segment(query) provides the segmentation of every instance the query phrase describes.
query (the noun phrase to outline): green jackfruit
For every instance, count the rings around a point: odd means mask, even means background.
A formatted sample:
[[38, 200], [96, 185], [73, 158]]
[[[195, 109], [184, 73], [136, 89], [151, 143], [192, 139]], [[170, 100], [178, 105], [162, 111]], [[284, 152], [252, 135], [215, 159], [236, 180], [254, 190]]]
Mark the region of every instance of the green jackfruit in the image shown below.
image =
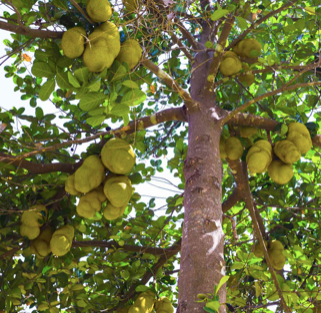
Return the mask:
[[279, 157], [281, 161], [288, 164], [292, 164], [296, 162], [300, 159], [301, 155], [300, 151], [297, 148], [291, 141], [287, 140], [277, 141], [274, 147], [274, 153]]
[[298, 123], [292, 123], [288, 125], [288, 129], [287, 140], [293, 142], [300, 152], [303, 154], [307, 153], [312, 147], [312, 142], [310, 134], [308, 130], [304, 124]]
[[82, 195], [81, 194], [81, 192], [77, 191], [75, 188], [75, 176], [76, 175], [72, 174], [67, 179], [65, 183], [65, 191], [71, 195], [78, 196]]
[[[263, 252], [264, 250], [262, 246], [261, 246], [259, 242], [254, 246], [254, 250], [253, 252], [256, 257], [263, 258], [264, 256], [264, 252]], [[267, 241], [264, 240], [266, 247], [267, 245]]]
[[86, 31], [81, 27], [74, 27], [64, 32], [61, 45], [63, 50], [64, 55], [68, 57], [69, 58], [75, 58], [79, 57], [83, 54], [85, 47], [86, 35], [87, 37]]
[[248, 65], [244, 63], [243, 62], [242, 67], [243, 71], [249, 74], [239, 76], [239, 80], [244, 84], [247, 86], [248, 86], [252, 85], [255, 81], [255, 75], [249, 72], [252, 72], [252, 70], [249, 65]]
[[100, 185], [99, 187], [91, 191], [85, 195], [81, 197], [78, 205], [76, 210], [78, 214], [79, 215], [85, 218], [92, 218], [95, 214], [101, 210], [102, 203], [107, 200], [106, 199], [105, 194], [104, 194], [102, 185], [101, 187]]
[[128, 202], [130, 199], [132, 195], [133, 190], [132, 188], [130, 179], [126, 176], [120, 176], [108, 175], [108, 176], [105, 182], [104, 188], [104, 192], [107, 198], [113, 206], [118, 207], [122, 207], [127, 206]]
[[228, 138], [225, 144], [225, 148], [226, 154], [228, 159], [232, 160], [236, 160], [240, 158], [243, 154], [244, 149], [240, 141], [237, 137], [231, 137], [229, 138]]
[[240, 136], [244, 138], [249, 138], [254, 136], [257, 132], [257, 128], [255, 127], [250, 127], [246, 126], [242, 127], [243, 126], [239, 127], [240, 132]]
[[174, 313], [174, 308], [173, 308], [172, 304], [168, 298], [164, 297], [162, 297], [156, 301], [155, 306], [156, 313]]
[[151, 313], [153, 310], [154, 305], [155, 301], [155, 295], [152, 291], [148, 291], [140, 294], [139, 295], [135, 301], [134, 305], [130, 307], [128, 313]]
[[21, 236], [25, 236], [32, 240], [38, 237], [40, 233], [40, 227], [42, 226], [47, 215], [47, 210], [45, 206], [41, 205], [35, 205], [30, 207], [28, 211], [24, 211], [22, 215], [21, 220], [20, 232]]
[[289, 182], [292, 178], [294, 174], [293, 171], [292, 165], [290, 165], [278, 160], [274, 160], [270, 165], [268, 168], [268, 173], [271, 179], [275, 182], [281, 185], [283, 185]]
[[122, 0], [122, 2], [124, 6], [129, 12], [133, 12], [137, 10], [138, 8], [138, 0]]
[[98, 23], [105, 22], [111, 17], [112, 13], [112, 9], [110, 4], [108, 0], [89, 0], [89, 1], [86, 6], [86, 11], [91, 20]]
[[40, 228], [38, 227], [30, 227], [23, 224], [20, 227], [20, 232], [21, 236], [27, 237], [31, 240], [32, 240], [38, 237], [40, 233]]
[[223, 55], [222, 60], [220, 66], [220, 72], [225, 76], [231, 76], [237, 74], [242, 68], [242, 64], [238, 57], [234, 52], [230, 51], [228, 51]]
[[128, 64], [129, 68], [129, 69], [133, 69], [139, 62], [142, 56], [143, 51], [141, 47], [137, 41], [133, 39], [129, 39], [125, 41], [124, 41], [120, 49], [119, 55], [117, 56], [117, 60], [120, 62], [124, 62]]
[[113, 220], [118, 218], [119, 217], [123, 215], [127, 207], [127, 205], [122, 207], [116, 207], [114, 206], [110, 203], [109, 202], [103, 212], [104, 217], [109, 220]]
[[106, 143], [103, 148], [101, 152], [101, 159], [105, 167], [115, 174], [128, 174], [132, 169], [134, 165], [136, 160], [136, 156], [133, 149], [131, 145], [124, 140], [117, 138], [113, 138]]
[[54, 232], [51, 239], [50, 243], [50, 247], [53, 254], [57, 256], [62, 256], [68, 253], [70, 250], [72, 246], [72, 242], [74, 235], [74, 228], [70, 225], [65, 225]]
[[53, 233], [51, 228], [49, 227], [48, 227], [32, 242], [31, 247], [31, 252], [36, 255], [39, 259], [42, 259], [47, 256], [51, 252], [50, 245], [50, 241]]
[[245, 58], [255, 58], [259, 56], [261, 54], [262, 50], [262, 45], [255, 39], [249, 38], [240, 41], [233, 47], [233, 51], [239, 56]]
[[265, 172], [268, 168], [272, 161], [272, 147], [269, 141], [265, 140], [260, 140], [254, 143], [254, 144], [249, 150], [246, 157], [246, 161], [248, 166], [249, 171], [254, 174], [257, 173], [261, 173]]
[[111, 66], [120, 51], [120, 37], [119, 32], [117, 28], [112, 22], [107, 22], [102, 24], [98, 27], [89, 35], [88, 39], [83, 56], [83, 60], [88, 69], [92, 72], [100, 72], [107, 68]]
[[97, 155], [91, 155], [85, 159], [81, 167], [76, 170], [75, 175], [75, 181], [74, 185], [76, 190], [82, 193], [87, 193], [92, 190], [96, 188], [104, 181], [105, 175], [105, 169], [100, 159]]
[[284, 248], [281, 242], [277, 240], [273, 240], [270, 245], [270, 247], [268, 250], [269, 257], [272, 265], [275, 270], [282, 270], [284, 266], [286, 261], [286, 257], [283, 254]]

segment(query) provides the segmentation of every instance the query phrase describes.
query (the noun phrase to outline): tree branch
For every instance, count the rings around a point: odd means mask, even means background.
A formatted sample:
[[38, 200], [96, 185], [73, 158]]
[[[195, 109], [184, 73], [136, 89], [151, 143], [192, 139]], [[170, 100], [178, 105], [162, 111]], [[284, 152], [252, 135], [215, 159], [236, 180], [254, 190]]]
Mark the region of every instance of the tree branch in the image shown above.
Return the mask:
[[75, 0], [70, 0], [71, 2], [76, 8], [84, 17], [89, 23], [94, 24], [94, 23], [83, 10], [78, 4]]
[[0, 29], [1, 29], [23, 35], [28, 36], [40, 38], [47, 38], [56, 39], [61, 38], [64, 32], [47, 31], [43, 30], [34, 29], [28, 28], [23, 27], [19, 25], [10, 24], [5, 22], [0, 21]]
[[241, 200], [241, 197], [239, 193], [237, 188], [235, 188], [233, 192], [228, 198], [228, 199], [223, 202], [222, 205], [222, 209], [223, 213], [225, 213], [229, 210]]
[[189, 60], [191, 63], [194, 59], [193, 56], [190, 54], [184, 45], [181, 41], [173, 32], [169, 32], [169, 34], [171, 37], [173, 42], [178, 45], [179, 48], [185, 55]]

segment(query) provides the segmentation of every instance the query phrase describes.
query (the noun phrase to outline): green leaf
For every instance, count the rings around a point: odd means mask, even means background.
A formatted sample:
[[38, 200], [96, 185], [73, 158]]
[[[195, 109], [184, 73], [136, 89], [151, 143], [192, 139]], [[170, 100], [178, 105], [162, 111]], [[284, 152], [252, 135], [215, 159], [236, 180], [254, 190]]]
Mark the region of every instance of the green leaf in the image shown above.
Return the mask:
[[219, 301], [209, 301], [211, 302], [207, 302], [205, 306], [207, 308], [209, 308], [215, 311], [216, 312], [220, 311], [219, 310], [220, 305]]
[[77, 301], [77, 306], [82, 307], [86, 307], [87, 305], [87, 304], [84, 300], [81, 300]]
[[58, 71], [56, 77], [57, 85], [62, 89], [73, 89], [72, 85], [69, 83], [68, 74], [66, 72]]
[[46, 304], [44, 303], [42, 304], [40, 304], [37, 309], [40, 311], [43, 311], [49, 308], [49, 306], [46, 302]]
[[53, 78], [55, 75], [56, 74], [48, 64], [44, 62], [37, 62], [33, 64], [31, 71], [34, 76], [39, 77]]
[[116, 81], [124, 77], [128, 74], [127, 71], [127, 69], [122, 65], [120, 65], [117, 69], [111, 80], [111, 82]]
[[90, 91], [94, 92], [98, 92], [100, 90], [101, 84], [101, 79], [100, 77], [98, 78], [93, 81], [88, 85], [86, 86]]
[[57, 62], [57, 66], [61, 68], [66, 68], [70, 67], [73, 63], [73, 59], [71, 59], [65, 56], [61, 56], [58, 60]]
[[230, 276], [225, 276], [223, 277], [222, 277], [217, 287], [216, 292], [217, 293], [219, 291], [223, 284], [224, 284], [228, 281], [229, 277]]
[[68, 11], [69, 10], [67, 1], [65, 0], [53, 0], [52, 3], [55, 6], [66, 11]]
[[72, 74], [72, 73], [68, 71], [68, 80], [71, 85], [76, 88], [80, 88], [81, 86], [78, 81]]
[[130, 110], [129, 109], [128, 105], [124, 104], [116, 104], [110, 111], [109, 113], [117, 116], [123, 116], [124, 114], [128, 114]]
[[106, 100], [106, 96], [102, 93], [94, 92], [86, 94], [82, 97], [79, 103], [79, 107], [84, 111], [90, 111], [96, 108]]
[[80, 290], [84, 289], [84, 286], [80, 284], [77, 284], [73, 286], [72, 287], [71, 289], [74, 291], [76, 290]]
[[144, 285], [140, 285], [136, 287], [135, 290], [137, 292], [144, 292], [150, 290], [150, 288]]
[[131, 90], [125, 94], [121, 100], [121, 104], [125, 104], [129, 106], [134, 106], [138, 105], [142, 103], [147, 99], [146, 95], [143, 91], [139, 90]]
[[139, 89], [139, 87], [134, 81], [130, 80], [125, 80], [127, 81], [122, 82], [122, 86], [123, 85], [129, 88], [134, 89]]
[[48, 80], [45, 84], [40, 87], [38, 95], [41, 100], [44, 101], [48, 100], [50, 96], [55, 89], [55, 80], [51, 79], [52, 80]]
[[44, 114], [42, 108], [38, 107], [36, 109], [36, 116], [39, 120], [43, 118]]
[[102, 124], [106, 118], [106, 116], [102, 115], [104, 116], [94, 116], [87, 119], [86, 122], [93, 127], [98, 126]]
[[238, 16], [236, 16], [237, 21], [238, 25], [241, 29], [241, 30], [245, 30], [248, 26], [248, 24], [245, 18]]
[[105, 107], [100, 107], [95, 109], [87, 112], [89, 113], [88, 114], [91, 116], [95, 116], [100, 115], [104, 113], [106, 109]]
[[87, 67], [83, 67], [83, 68], [78, 69], [74, 71], [74, 74], [78, 81], [83, 82], [81, 83], [86, 83], [88, 81], [89, 75], [89, 69]]
[[213, 43], [211, 41], [207, 41], [205, 44], [205, 47], [208, 49], [213, 48]]
[[231, 11], [224, 9], [220, 9], [216, 10], [211, 16], [211, 18], [214, 22], [215, 21], [221, 18], [229, 13]]

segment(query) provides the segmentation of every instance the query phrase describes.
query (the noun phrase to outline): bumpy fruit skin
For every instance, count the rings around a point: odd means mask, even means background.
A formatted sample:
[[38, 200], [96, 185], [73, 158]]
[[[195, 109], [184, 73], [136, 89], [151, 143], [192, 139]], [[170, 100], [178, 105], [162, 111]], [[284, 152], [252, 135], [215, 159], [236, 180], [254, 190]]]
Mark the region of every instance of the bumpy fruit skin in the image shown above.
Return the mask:
[[112, 9], [110, 4], [108, 0], [89, 0], [86, 7], [86, 11], [91, 20], [98, 23], [105, 22], [111, 17], [112, 13]]
[[168, 298], [164, 297], [162, 297], [156, 301], [155, 306], [156, 313], [174, 313], [174, 308], [173, 308], [172, 304]]
[[234, 47], [233, 50], [238, 56], [245, 58], [255, 58], [258, 56], [252, 54], [252, 51], [257, 51], [261, 54], [262, 49], [262, 45], [255, 39], [250, 38], [239, 41]]
[[121, 47], [119, 55], [117, 56], [117, 60], [120, 62], [124, 62], [128, 64], [129, 68], [129, 69], [133, 69], [139, 62], [142, 56], [143, 51], [141, 47], [137, 41], [132, 39], [127, 39], [129, 40], [124, 41]]
[[242, 68], [242, 64], [238, 57], [234, 52], [230, 51], [228, 51], [223, 55], [222, 60], [220, 66], [220, 72], [225, 76], [231, 76], [237, 74]]
[[240, 132], [240, 136], [244, 138], [249, 138], [254, 136], [257, 132], [257, 128], [255, 127], [249, 127], [245, 126], [243, 127], [239, 127]]
[[237, 137], [231, 137], [226, 141], [225, 145], [225, 149], [226, 153], [228, 159], [232, 160], [236, 160], [240, 158], [242, 156], [244, 149], [240, 141]]
[[53, 233], [51, 228], [49, 227], [48, 227], [32, 242], [31, 249], [32, 253], [34, 253], [39, 259], [43, 259], [45, 257], [51, 252], [50, 245], [50, 241]]
[[106, 197], [103, 191], [103, 187], [99, 185], [99, 187], [93, 190], [82, 197], [81, 198], [78, 205], [76, 210], [78, 214], [79, 215], [86, 218], [92, 218], [95, 214], [101, 210], [102, 202], [106, 201]]
[[249, 171], [253, 174], [258, 173], [264, 173], [268, 168], [272, 161], [272, 147], [269, 141], [265, 140], [260, 140], [254, 143], [254, 144], [249, 150], [246, 157], [246, 161], [248, 166]]
[[122, 2], [124, 6], [129, 12], [133, 12], [137, 10], [138, 8], [138, 1], [136, 0], [122, 0]]
[[[254, 251], [253, 252], [256, 257], [263, 258], [264, 256], [263, 247], [259, 244], [261, 243], [257, 243], [254, 248]], [[266, 247], [267, 245], [267, 241], [264, 240]]]
[[281, 161], [288, 164], [292, 164], [296, 162], [300, 159], [301, 155], [300, 151], [297, 148], [291, 141], [287, 140], [283, 140], [276, 142], [276, 143], [274, 147], [274, 153], [279, 157]]
[[120, 51], [120, 37], [119, 32], [117, 28], [112, 22], [107, 22], [102, 24], [98, 27], [89, 35], [88, 39], [83, 56], [83, 60], [88, 69], [92, 72], [100, 72], [107, 68], [111, 66]]
[[27, 237], [31, 240], [32, 240], [38, 237], [40, 233], [40, 228], [38, 227], [33, 227], [25, 226], [23, 223], [20, 227], [20, 232], [21, 236], [23, 236]]
[[287, 183], [292, 179], [293, 175], [294, 175], [292, 166], [283, 162], [278, 160], [274, 160], [270, 165], [268, 168], [268, 173], [271, 179], [275, 182], [281, 185], [283, 185]]
[[127, 205], [122, 207], [116, 207], [114, 206], [110, 203], [109, 202], [103, 212], [104, 217], [109, 220], [113, 220], [119, 218], [117, 217], [121, 217], [124, 213], [126, 209]]
[[103, 148], [101, 152], [101, 159], [105, 167], [112, 172], [116, 174], [122, 174], [120, 175], [128, 174], [132, 169], [134, 165], [136, 160], [136, 156], [133, 149], [131, 145], [126, 142], [126, 141], [119, 138], [113, 138], [106, 143]]
[[[247, 85], [248, 86], [252, 85], [255, 81], [255, 75], [253, 74], [245, 74], [247, 75], [243, 75], [239, 76], [239, 79], [242, 83]], [[248, 65], [244, 63], [242, 65], [242, 70], [243, 68], [244, 72], [248, 72], [252, 71], [252, 70], [249, 65]]]
[[295, 144], [295, 145], [301, 153], [301, 154], [305, 154], [306, 153], [310, 150], [312, 146], [312, 142], [310, 134], [308, 130], [304, 124], [298, 123], [292, 123], [288, 125], [288, 129], [287, 140], [289, 140]]
[[219, 145], [220, 153], [220, 157], [221, 159], [225, 159], [227, 157], [225, 144], [226, 142], [224, 137], [222, 136], [221, 136]]
[[76, 190], [74, 184], [75, 186], [75, 176], [76, 175], [72, 174], [67, 179], [65, 183], [65, 191], [71, 195], [78, 196], [82, 195], [80, 194], [82, 193]]
[[270, 247], [268, 251], [269, 257], [272, 265], [275, 270], [282, 270], [286, 261], [286, 259], [282, 252], [283, 252], [284, 248], [281, 242], [277, 240], [273, 240], [270, 245]]
[[105, 177], [105, 169], [100, 159], [97, 155], [92, 155], [87, 157], [79, 169], [75, 173], [75, 181], [74, 185], [76, 190], [82, 193], [86, 193], [98, 187], [103, 181]]
[[79, 57], [83, 54], [85, 47], [85, 39], [87, 35], [85, 30], [81, 27], [74, 27], [64, 32], [61, 45], [65, 56], [69, 58], [75, 58]]
[[131, 306], [128, 312], [129, 313], [151, 313], [153, 309], [155, 301], [155, 296], [153, 292], [149, 291], [148, 291], [140, 294], [135, 301], [134, 305]]
[[35, 205], [30, 207], [28, 211], [23, 212], [21, 219], [21, 223], [20, 232], [21, 236], [25, 236], [32, 240], [38, 237], [40, 233], [40, 227], [43, 225], [45, 217], [47, 214], [47, 210], [45, 206], [41, 205]]
[[127, 204], [131, 197], [133, 192], [130, 179], [126, 176], [120, 176], [108, 175], [107, 179], [106, 179], [104, 187], [104, 191], [105, 195], [112, 205], [116, 207], [122, 207], [127, 206]]
[[61, 229], [56, 230], [52, 236], [50, 243], [50, 247], [53, 254], [57, 256], [62, 256], [69, 252], [72, 246], [72, 242], [74, 235], [74, 228], [70, 225], [66, 225], [60, 228]]

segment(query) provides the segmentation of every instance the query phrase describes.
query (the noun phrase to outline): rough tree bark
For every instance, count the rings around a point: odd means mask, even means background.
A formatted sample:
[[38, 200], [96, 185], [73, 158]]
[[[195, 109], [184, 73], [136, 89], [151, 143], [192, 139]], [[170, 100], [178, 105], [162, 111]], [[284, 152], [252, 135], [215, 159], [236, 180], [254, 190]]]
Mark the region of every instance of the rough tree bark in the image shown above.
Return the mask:
[[[198, 110], [188, 112], [189, 131], [188, 136], [188, 152], [184, 167], [184, 172], [186, 184], [184, 200], [185, 214], [182, 240], [179, 285], [179, 301], [178, 312], [203, 312], [204, 303], [196, 303], [198, 293], [213, 293], [214, 287], [225, 274], [225, 270], [222, 222], [222, 207], [221, 203], [222, 193], [221, 187], [222, 177], [222, 167], [219, 152], [219, 142], [221, 131], [220, 122], [215, 123], [211, 117], [215, 109], [213, 96], [205, 92], [206, 74], [210, 62], [203, 62], [210, 57], [205, 53], [200, 53], [196, 58], [193, 74], [191, 80], [191, 94], [193, 99], [199, 103]], [[220, 303], [225, 303], [226, 295], [226, 290], [225, 286], [220, 289]], [[226, 313], [225, 307], [221, 305], [220, 312]]]

